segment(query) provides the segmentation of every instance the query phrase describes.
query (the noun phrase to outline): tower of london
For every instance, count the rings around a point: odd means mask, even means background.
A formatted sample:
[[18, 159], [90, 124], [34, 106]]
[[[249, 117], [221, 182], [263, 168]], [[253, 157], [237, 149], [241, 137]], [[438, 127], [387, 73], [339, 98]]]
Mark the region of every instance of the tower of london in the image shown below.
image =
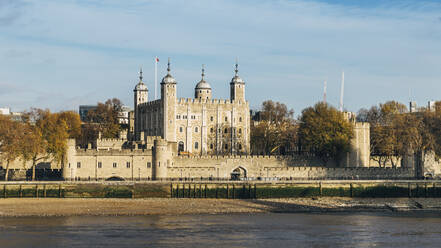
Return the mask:
[[134, 140], [147, 140], [147, 136], [158, 136], [169, 142], [176, 142], [179, 153], [186, 153], [198, 155], [248, 154], [250, 147], [250, 128], [249, 103], [245, 97], [245, 82], [238, 76], [238, 64], [236, 63], [234, 76], [230, 82], [230, 99], [212, 99], [213, 90], [205, 78], [205, 72], [203, 67], [200, 81], [195, 85], [194, 98], [178, 98], [178, 83], [172, 75], [169, 60], [166, 75], [161, 82], [160, 99], [149, 101], [149, 94], [148, 87], [144, 84], [141, 71], [139, 83], [134, 87]]

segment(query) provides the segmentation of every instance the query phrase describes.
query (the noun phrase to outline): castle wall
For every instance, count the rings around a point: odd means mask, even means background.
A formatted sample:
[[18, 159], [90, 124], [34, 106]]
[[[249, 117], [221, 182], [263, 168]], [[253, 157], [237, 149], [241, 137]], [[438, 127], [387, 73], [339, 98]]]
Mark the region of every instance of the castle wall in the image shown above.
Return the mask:
[[175, 159], [175, 167], [169, 168], [168, 175], [171, 178], [187, 177], [196, 179], [201, 177], [206, 178], [212, 177], [230, 179], [233, 171], [238, 168], [245, 172], [247, 179], [254, 179], [274, 178], [313, 179], [332, 178], [339, 179], [380, 179], [384, 178], [399, 179], [413, 178], [414, 174], [413, 169], [409, 168], [375, 168], [355, 167], [349, 168], [341, 167], [335, 168], [323, 167], [321, 162], [316, 158], [289, 157], [259, 156], [227, 156], [223, 157], [209, 156], [203, 157], [179, 157]]
[[100, 150], [80, 150], [76, 149], [73, 154], [69, 155], [65, 168], [63, 170], [63, 176], [65, 180], [73, 180], [77, 179], [84, 180], [104, 180], [113, 177], [121, 178], [125, 180], [148, 179], [152, 179], [152, 169], [153, 165], [152, 152], [151, 150]]

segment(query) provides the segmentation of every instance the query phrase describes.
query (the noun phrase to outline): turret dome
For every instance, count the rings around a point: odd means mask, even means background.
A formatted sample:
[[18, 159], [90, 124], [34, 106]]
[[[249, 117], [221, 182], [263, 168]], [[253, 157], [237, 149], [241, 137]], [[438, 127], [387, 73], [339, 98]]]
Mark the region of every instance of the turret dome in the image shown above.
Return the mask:
[[170, 58], [168, 62], [167, 75], [163, 78], [161, 83], [164, 84], [174, 84], [178, 83], [176, 81], [170, 73]]
[[196, 89], [211, 89], [211, 87], [209, 83], [202, 79], [202, 80], [198, 82], [195, 88]]
[[142, 68], [140, 71], [139, 82], [135, 87], [134, 91], [146, 91], [148, 90], [147, 86], [143, 83], [142, 78], [143, 80], [142, 72]]
[[205, 81], [204, 76], [205, 76], [204, 69], [204, 65], [202, 65], [202, 72], [201, 76], [202, 76], [201, 80], [196, 84], [195, 91], [195, 98], [198, 99], [211, 99], [211, 91], [212, 91], [211, 87], [209, 83]]

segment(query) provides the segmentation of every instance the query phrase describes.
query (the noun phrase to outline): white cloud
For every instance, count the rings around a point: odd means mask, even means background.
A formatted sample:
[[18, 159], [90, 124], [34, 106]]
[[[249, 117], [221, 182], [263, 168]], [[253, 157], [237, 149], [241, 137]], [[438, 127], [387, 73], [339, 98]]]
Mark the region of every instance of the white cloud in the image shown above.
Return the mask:
[[[56, 110], [80, 103], [90, 103], [116, 96], [129, 105], [138, 67], [142, 64], [151, 90], [153, 58], [157, 54], [161, 59], [161, 75], [163, 74], [166, 57], [172, 56], [173, 72], [178, 81], [181, 96], [192, 97], [194, 84], [200, 79], [200, 64], [207, 63], [207, 76], [217, 97], [228, 97], [228, 83], [232, 75], [232, 65], [237, 55], [240, 61], [240, 73], [247, 83], [247, 96], [253, 107], [268, 98], [284, 101], [298, 113], [305, 107], [322, 98], [322, 80], [328, 79], [328, 99], [334, 103], [338, 102], [340, 75], [343, 68], [347, 76], [345, 106], [353, 111], [390, 99], [407, 101], [409, 87], [414, 93], [415, 99], [421, 102], [439, 97], [435, 93], [441, 91], [439, 63], [441, 56], [441, 24], [439, 14], [440, 4], [419, 1], [377, 5], [368, 8], [308, 1], [129, 1], [47, 1], [29, 1], [16, 13], [21, 13], [12, 24], [0, 27], [0, 55], [9, 59], [0, 61], [0, 78], [40, 92], [36, 102], [13, 102], [21, 108], [27, 108], [31, 104], [43, 104]], [[6, 99], [0, 99], [0, 105], [9, 105]]]

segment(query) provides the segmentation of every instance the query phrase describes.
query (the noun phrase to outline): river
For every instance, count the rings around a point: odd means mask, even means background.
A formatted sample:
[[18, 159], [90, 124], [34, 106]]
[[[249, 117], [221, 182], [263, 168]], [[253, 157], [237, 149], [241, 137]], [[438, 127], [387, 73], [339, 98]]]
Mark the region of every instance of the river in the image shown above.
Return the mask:
[[425, 214], [363, 213], [328, 214], [281, 214], [273, 213], [268, 214], [199, 215], [161, 216], [144, 216], [122, 217], [118, 216], [92, 217], [88, 216], [72, 217], [36, 217], [0, 218], [0, 248], [12, 247], [135, 247], [298, 247], [432, 247], [441, 247], [441, 214]]

